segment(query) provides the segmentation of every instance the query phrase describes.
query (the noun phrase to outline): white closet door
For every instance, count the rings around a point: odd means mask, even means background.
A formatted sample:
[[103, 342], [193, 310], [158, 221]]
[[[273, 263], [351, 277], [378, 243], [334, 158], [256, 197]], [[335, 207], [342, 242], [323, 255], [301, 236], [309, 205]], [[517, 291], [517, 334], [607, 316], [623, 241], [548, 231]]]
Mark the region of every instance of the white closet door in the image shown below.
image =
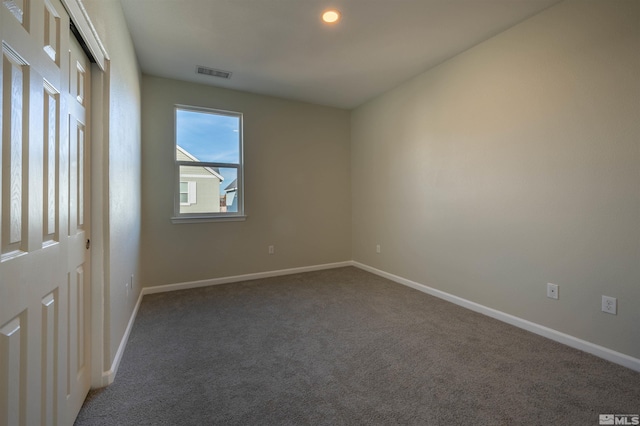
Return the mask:
[[4, 0], [0, 5], [0, 38], [2, 42], [2, 60], [0, 64], [0, 132], [2, 136], [0, 190], [0, 425], [51, 425], [72, 423], [89, 388], [90, 378], [89, 330], [89, 258], [86, 242], [89, 238], [88, 209], [89, 191], [87, 113], [90, 66], [81, 51], [77, 54], [69, 28], [69, 19], [59, 0]]

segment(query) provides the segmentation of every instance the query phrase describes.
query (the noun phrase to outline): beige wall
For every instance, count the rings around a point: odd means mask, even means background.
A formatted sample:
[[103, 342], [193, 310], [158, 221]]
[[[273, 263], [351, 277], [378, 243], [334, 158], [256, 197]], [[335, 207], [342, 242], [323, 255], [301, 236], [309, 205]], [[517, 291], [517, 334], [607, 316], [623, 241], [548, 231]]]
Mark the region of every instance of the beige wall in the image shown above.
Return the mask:
[[[124, 18], [120, 2], [116, 0], [83, 0], [84, 5], [109, 56], [108, 106], [108, 136], [104, 149], [104, 166], [107, 170], [103, 189], [106, 193], [103, 205], [92, 208], [103, 208], [105, 255], [104, 289], [105, 293], [105, 371], [110, 368], [122, 339], [141, 289], [139, 278], [140, 219], [141, 214], [140, 191], [141, 150], [140, 109], [140, 74], [132, 42]], [[133, 274], [133, 289], [128, 290], [125, 286], [131, 279]], [[107, 123], [93, 123], [103, 125]]]
[[[353, 256], [354, 260], [638, 358], [640, 358], [640, 27], [640, 1], [570, 1], [559, 4], [452, 59], [353, 111], [352, 119]], [[600, 312], [601, 294], [618, 298], [618, 316]], [[547, 281], [560, 285], [560, 300], [547, 299], [545, 291]], [[382, 253], [376, 255], [375, 244], [381, 244]]]
[[[142, 211], [142, 279], [145, 287], [351, 260], [351, 211], [349, 165], [350, 116], [348, 111], [144, 75], [142, 87], [143, 104]], [[245, 201], [246, 221], [187, 224], [172, 224], [174, 193], [174, 108], [175, 103], [241, 112], [244, 116]], [[268, 245], [275, 245], [275, 255], [268, 255]]]

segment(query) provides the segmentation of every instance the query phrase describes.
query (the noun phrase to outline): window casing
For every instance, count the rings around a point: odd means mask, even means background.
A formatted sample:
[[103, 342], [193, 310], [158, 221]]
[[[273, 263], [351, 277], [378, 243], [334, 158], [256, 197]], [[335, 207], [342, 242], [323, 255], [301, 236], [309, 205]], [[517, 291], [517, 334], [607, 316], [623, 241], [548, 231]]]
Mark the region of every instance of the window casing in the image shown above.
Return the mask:
[[174, 142], [175, 164], [174, 214], [172, 223], [187, 223], [211, 221], [244, 220], [243, 173], [243, 152], [242, 113], [189, 106], [175, 105], [175, 134]]

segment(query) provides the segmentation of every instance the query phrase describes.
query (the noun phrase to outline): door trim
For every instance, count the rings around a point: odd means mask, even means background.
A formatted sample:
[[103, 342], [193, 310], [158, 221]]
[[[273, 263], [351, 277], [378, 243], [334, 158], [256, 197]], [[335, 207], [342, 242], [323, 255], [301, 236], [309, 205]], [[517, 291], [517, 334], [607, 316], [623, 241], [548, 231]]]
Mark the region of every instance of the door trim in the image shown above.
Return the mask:
[[107, 52], [96, 31], [90, 19], [86, 10], [80, 0], [61, 0], [75, 26], [78, 30], [101, 70], [106, 72], [106, 66], [105, 62], [110, 59]]
[[113, 376], [109, 362], [110, 333], [108, 285], [109, 246], [108, 193], [108, 158], [109, 122], [109, 60], [105, 63], [106, 71], [102, 72], [97, 64], [93, 64], [91, 78], [92, 101], [91, 110], [92, 125], [91, 130], [92, 145], [91, 160], [92, 164], [91, 173], [91, 227], [92, 237], [91, 262], [92, 266], [91, 275], [91, 303], [92, 317], [91, 321], [92, 341], [92, 388], [98, 388], [106, 386], [113, 382]]

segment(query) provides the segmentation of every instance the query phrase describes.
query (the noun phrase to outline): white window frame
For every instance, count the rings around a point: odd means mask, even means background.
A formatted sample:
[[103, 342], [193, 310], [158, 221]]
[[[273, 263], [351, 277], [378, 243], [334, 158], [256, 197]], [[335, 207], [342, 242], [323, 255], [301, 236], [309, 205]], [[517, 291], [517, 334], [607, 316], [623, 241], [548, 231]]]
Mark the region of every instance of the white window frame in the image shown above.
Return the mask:
[[[225, 221], [242, 221], [246, 219], [244, 211], [244, 162], [243, 147], [244, 143], [243, 136], [243, 113], [221, 110], [210, 108], [176, 104], [174, 107], [174, 139], [173, 143], [174, 147], [173, 151], [174, 155], [174, 171], [175, 175], [174, 182], [174, 215], [171, 219], [172, 223], [191, 223]], [[179, 161], [176, 154], [177, 150], [177, 113], [179, 110], [235, 117], [239, 119], [239, 163], [233, 163], [205, 162], [197, 161]], [[192, 166], [218, 168], [237, 168], [237, 200], [238, 212], [233, 212], [185, 213], [180, 213], [180, 206], [194, 204], [190, 202], [186, 204], [180, 202], [180, 166]], [[191, 198], [191, 184], [189, 187], [189, 201], [194, 200], [195, 204], [195, 187]]]

